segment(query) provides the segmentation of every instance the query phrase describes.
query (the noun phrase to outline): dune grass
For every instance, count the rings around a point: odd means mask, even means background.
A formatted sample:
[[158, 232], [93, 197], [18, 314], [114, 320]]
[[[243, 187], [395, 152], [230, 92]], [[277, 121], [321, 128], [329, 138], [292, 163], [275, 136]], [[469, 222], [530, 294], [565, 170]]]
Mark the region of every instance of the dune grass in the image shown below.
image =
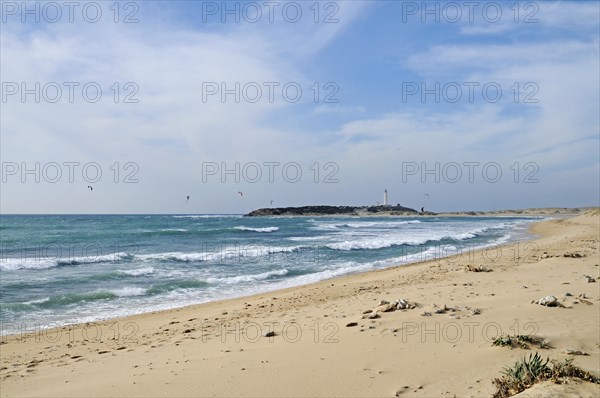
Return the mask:
[[600, 384], [600, 377], [595, 376], [579, 368], [572, 363], [573, 359], [566, 359], [563, 361], [551, 361], [547, 358], [544, 360], [537, 352], [516, 362], [511, 366], [505, 367], [502, 372], [503, 376], [499, 378], [494, 378], [493, 383], [497, 389], [492, 398], [505, 398], [519, 393], [542, 381], [549, 380], [559, 383], [565, 379], [570, 378], [576, 378], [598, 384]]

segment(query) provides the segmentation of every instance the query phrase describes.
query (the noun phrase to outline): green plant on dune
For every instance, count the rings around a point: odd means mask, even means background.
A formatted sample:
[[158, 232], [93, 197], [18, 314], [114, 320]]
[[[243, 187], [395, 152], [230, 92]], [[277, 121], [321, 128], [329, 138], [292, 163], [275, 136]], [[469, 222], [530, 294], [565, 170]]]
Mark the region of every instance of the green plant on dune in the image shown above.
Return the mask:
[[503, 373], [510, 379], [522, 382], [526, 384], [530, 384], [549, 370], [547, 365], [549, 361], [548, 358], [544, 361], [537, 351], [535, 354], [530, 354], [528, 358], [523, 358], [522, 362], [517, 362], [511, 367], [506, 367]]
[[499, 337], [495, 339], [492, 343], [492, 345], [497, 346], [512, 346], [512, 340], [510, 336], [499, 336]]
[[535, 336], [529, 335], [517, 335], [516, 338], [518, 342], [523, 343], [528, 343], [532, 345], [537, 345], [538, 347], [543, 349], [550, 348], [548, 344], [541, 338]]
[[492, 343], [493, 346], [509, 347], [511, 348], [515, 347], [519, 347], [524, 349], [528, 349], [532, 346], [536, 346], [542, 349], [549, 348], [549, 345], [542, 339], [538, 337], [530, 335], [523, 335], [507, 336], [501, 335], [495, 339]]
[[551, 380], [556, 381], [562, 377], [578, 378], [587, 381], [598, 384], [600, 384], [600, 377], [592, 375], [592, 374], [572, 364], [573, 360], [574, 359], [570, 358], [560, 362], [553, 361], [553, 366], [551, 376]]
[[577, 378], [588, 381], [593, 383], [600, 384], [600, 377], [595, 376], [584, 370], [583, 370], [572, 364], [573, 359], [567, 359], [563, 361], [554, 361], [550, 362], [548, 358], [544, 360], [537, 352], [516, 362], [511, 366], [506, 366], [502, 372], [503, 376], [500, 378], [494, 378], [493, 383], [497, 389], [492, 398], [506, 398], [521, 392], [537, 383], [547, 380], [551, 380], [555, 382], [559, 382], [564, 378]]

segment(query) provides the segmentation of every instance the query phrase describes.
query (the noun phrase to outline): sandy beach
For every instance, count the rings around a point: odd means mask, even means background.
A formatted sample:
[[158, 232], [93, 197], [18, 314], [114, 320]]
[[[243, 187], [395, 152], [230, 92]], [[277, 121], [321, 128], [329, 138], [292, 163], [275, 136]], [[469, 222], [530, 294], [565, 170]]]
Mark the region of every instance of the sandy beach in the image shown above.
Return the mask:
[[[581, 215], [540, 222], [531, 226], [535, 239], [439, 259], [327, 280], [309, 285], [264, 294], [114, 320], [2, 337], [0, 348], [0, 391], [2, 396], [101, 396], [249, 396], [314, 397], [319, 396], [376, 397], [485, 397], [494, 394], [493, 378], [499, 377], [503, 368], [535, 351], [552, 359], [573, 358], [576, 365], [597, 375], [600, 371], [600, 281], [599, 253], [600, 213], [596, 208]], [[599, 397], [600, 385], [575, 381], [560, 385], [546, 382], [524, 392], [522, 396], [554, 396]], [[544, 340], [546, 349], [529, 345], [510, 347], [493, 346], [492, 341], [501, 336], [529, 335]], [[392, 310], [384, 303], [371, 319], [366, 318], [383, 300], [393, 303], [402, 298], [409, 308]], [[552, 294], [561, 305], [548, 308], [531, 302]], [[566, 350], [580, 351], [588, 355], [567, 355]]]

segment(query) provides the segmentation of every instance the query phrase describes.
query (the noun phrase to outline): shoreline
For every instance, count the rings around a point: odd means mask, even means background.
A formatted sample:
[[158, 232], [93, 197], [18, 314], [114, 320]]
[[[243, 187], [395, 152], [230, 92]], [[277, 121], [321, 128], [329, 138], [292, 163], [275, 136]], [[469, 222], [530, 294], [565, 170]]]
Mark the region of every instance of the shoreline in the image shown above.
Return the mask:
[[[535, 222], [529, 229], [537, 238], [494, 246], [496, 261], [485, 249], [441, 258], [341, 276], [304, 285], [247, 296], [115, 319], [67, 326], [30, 334], [2, 336], [0, 376], [3, 386], [2, 396], [100, 396], [153, 394], [175, 396], [241, 395], [248, 396], [333, 396], [391, 396], [406, 385], [409, 396], [444, 396], [446, 391], [462, 395], [489, 395], [492, 373], [496, 378], [504, 366], [525, 355], [528, 351], [491, 346], [489, 340], [477, 333], [469, 340], [449, 338], [450, 325], [458, 329], [464, 337], [475, 321], [480, 326], [498, 324], [504, 335], [518, 329], [525, 335], [535, 325], [535, 334], [549, 340], [553, 348], [541, 351], [557, 358], [566, 346], [586, 350], [589, 355], [576, 358], [576, 364], [598, 373], [598, 287], [593, 283], [585, 284], [571, 275], [573, 271], [560, 266], [565, 262], [597, 279], [598, 214]], [[571, 289], [574, 297], [583, 290], [592, 305], [573, 305], [575, 298], [559, 297], [571, 310], [535, 306], [528, 301], [551, 294], [560, 297], [555, 274], [541, 287], [539, 279], [547, 264], [562, 278], [569, 278], [564, 289]], [[362, 319], [363, 311], [375, 308], [380, 300], [394, 301], [400, 298], [419, 305], [415, 309], [381, 313], [376, 319]], [[466, 265], [482, 265], [493, 272], [464, 272]], [[460, 372], [445, 383], [431, 376], [453, 374]], [[573, 250], [585, 254], [582, 258], [563, 257]], [[436, 314], [434, 309], [443, 305], [454, 310]], [[93, 380], [100, 374], [109, 379], [109, 384]], [[472, 361], [482, 361], [489, 366], [472, 366]], [[206, 375], [194, 381], [185, 375]], [[264, 337], [271, 327], [276, 336]], [[294, 331], [304, 336], [295, 341]], [[555, 319], [558, 314], [570, 319]], [[302, 380], [301, 386], [289, 383]], [[274, 384], [266, 388], [268, 379]], [[419, 326], [427, 323], [425, 331]]]
[[[19, 335], [39, 334], [41, 329], [46, 333], [61, 329], [68, 330], [86, 324], [93, 324], [123, 320], [149, 314], [160, 314], [165, 312], [239, 299], [250, 298], [261, 295], [275, 293], [292, 289], [307, 287], [349, 276], [357, 276], [402, 267], [413, 266], [432, 261], [450, 260], [454, 258], [459, 258], [470, 252], [478, 252], [495, 248], [532, 241], [538, 237], [530, 231], [536, 223], [549, 220], [575, 216], [574, 214], [563, 214], [558, 216], [539, 215], [535, 216], [503, 215], [492, 216], [497, 218], [509, 217], [526, 218], [531, 217], [531, 221], [525, 230], [519, 231], [515, 228], [512, 232], [518, 234], [511, 237], [508, 241], [500, 243], [489, 243], [479, 246], [466, 248], [467, 252], [438, 256], [437, 250], [432, 258], [424, 258], [425, 252], [405, 254], [401, 257], [417, 256], [422, 259], [393, 264], [380, 268], [352, 272], [298, 285], [271, 288], [267, 286], [267, 290], [217, 299], [201, 303], [195, 303], [155, 310], [145, 311], [132, 314], [85, 321], [69, 322], [57, 326], [51, 325], [40, 325], [35, 322], [38, 332], [23, 327], [24, 322], [19, 322], [20, 328], [14, 333], [5, 334], [6, 326], [15, 324], [9, 323], [0, 324], [0, 341]], [[376, 214], [368, 217], [391, 217], [385, 214]], [[302, 217], [307, 216], [273, 216], [273, 218]], [[439, 217], [462, 217], [462, 215], [448, 215]], [[420, 217], [432, 218], [438, 216], [422, 215]], [[347, 217], [366, 218], [362, 216], [349, 216]], [[339, 216], [322, 216], [326, 217], [341, 217]], [[544, 218], [537, 220], [533, 218]]]
[[[79, 327], [82, 325], [94, 325], [94, 324], [115, 322], [146, 315], [159, 315], [166, 312], [181, 310], [213, 304], [223, 303], [233, 300], [250, 299], [267, 294], [275, 294], [279, 292], [285, 292], [295, 289], [301, 289], [318, 285], [323, 283], [334, 282], [339, 279], [356, 276], [358, 277], [373, 273], [395, 269], [401, 267], [418, 266], [427, 262], [447, 261], [467, 255], [466, 253], [454, 254], [392, 265], [382, 268], [377, 268], [369, 270], [353, 272], [335, 276], [308, 283], [269, 290], [243, 295], [214, 300], [202, 303], [195, 303], [177, 307], [155, 310], [134, 314], [87, 321], [68, 323], [58, 326], [38, 325], [38, 329], [44, 330], [44, 333], [49, 333], [59, 329], [66, 333], [70, 329]], [[538, 236], [529, 231], [533, 225], [530, 225], [527, 229], [527, 234], [532, 235], [529, 237], [498, 244], [494, 244], [479, 246], [474, 248], [469, 252], [474, 253], [494, 248], [502, 249], [503, 247], [535, 240]], [[22, 338], [34, 337], [40, 331], [22, 330], [11, 334], [0, 334], [0, 342], [18, 336]], [[1, 333], [6, 329], [2, 328]], [[423, 253], [417, 253], [418, 256]], [[19, 325], [23, 325], [22, 321]]]

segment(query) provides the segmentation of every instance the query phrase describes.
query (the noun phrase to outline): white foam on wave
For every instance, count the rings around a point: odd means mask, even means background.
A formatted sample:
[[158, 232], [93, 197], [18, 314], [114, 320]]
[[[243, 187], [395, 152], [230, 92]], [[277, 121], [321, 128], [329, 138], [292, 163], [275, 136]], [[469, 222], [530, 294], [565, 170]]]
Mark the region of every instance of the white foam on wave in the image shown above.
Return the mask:
[[177, 228], [167, 228], [165, 229], [161, 229], [162, 232], [185, 232], [189, 231], [187, 229]]
[[310, 229], [320, 231], [327, 231], [338, 230], [340, 224], [324, 223], [319, 223], [315, 225], [308, 228]]
[[396, 227], [404, 225], [416, 224], [420, 224], [422, 222], [418, 220], [409, 220], [405, 221], [400, 221], [378, 222], [355, 222], [343, 224], [338, 224], [339, 226], [343, 226], [351, 228], [389, 228]]
[[212, 252], [191, 252], [187, 253], [181, 252], [173, 252], [142, 255], [135, 256], [143, 261], [162, 260], [169, 260], [187, 262], [197, 262], [220, 261], [231, 259], [247, 257], [257, 257], [280, 253], [293, 252], [299, 250], [302, 246], [296, 246], [280, 247], [274, 246], [270, 247], [266, 246], [235, 246]]
[[350, 261], [330, 265], [328, 269], [294, 277], [273, 285], [273, 289], [277, 289], [308, 284], [340, 276], [369, 271], [375, 269], [381, 269], [393, 266], [435, 259], [444, 256], [455, 254], [455, 248], [452, 251], [449, 244], [442, 247], [430, 247], [425, 250], [396, 257], [362, 263]]
[[79, 257], [75, 257], [71, 259], [58, 259], [58, 265], [67, 265], [86, 264], [108, 262], [114, 262], [122, 260], [131, 257], [130, 253], [120, 252], [119, 253], [103, 255], [95, 256]]
[[283, 276], [290, 272], [286, 269], [282, 269], [280, 270], [270, 271], [258, 274], [253, 274], [241, 275], [232, 277], [228, 277], [216, 278], [215, 277], [207, 278], [206, 282], [213, 284], [236, 284], [253, 282], [258, 281], [265, 280], [274, 276]]
[[153, 274], [155, 273], [155, 269], [152, 267], [144, 267], [146, 268], [142, 268], [127, 270], [120, 270], [117, 272], [131, 276], [141, 276]]
[[465, 240], [473, 238], [488, 230], [488, 227], [481, 227], [462, 232], [447, 230], [428, 230], [424, 229], [416, 230], [408, 230], [393, 234], [388, 233], [382, 236], [378, 236], [368, 235], [361, 238], [330, 243], [325, 245], [327, 248], [335, 250], [370, 250], [386, 248], [403, 245], [412, 245], [410, 246], [421, 245], [430, 242], [440, 241], [444, 239]]
[[354, 273], [363, 272], [373, 269], [375, 267], [374, 263], [358, 263], [350, 261], [349, 262], [341, 263], [334, 266], [329, 269], [292, 278], [287, 283], [287, 285], [292, 286], [302, 285], [336, 277], [337, 276], [346, 275]]
[[120, 297], [141, 296], [145, 294], [147, 290], [145, 288], [137, 287], [122, 287], [124, 288], [114, 289], [109, 289], [108, 291], [113, 294]]
[[329, 231], [342, 229], [346, 228], [359, 229], [371, 228], [378, 229], [384, 229], [393, 228], [415, 224], [420, 224], [423, 222], [419, 220], [386, 221], [368, 221], [346, 222], [328, 222], [309, 220], [316, 224], [310, 228], [314, 230]]
[[41, 304], [47, 302], [50, 300], [50, 297], [46, 297], [42, 299], [33, 300], [22, 303], [28, 305]]
[[[335, 250], [342, 250], [346, 251], [353, 250], [371, 250], [385, 248], [402, 245], [420, 245], [432, 240], [431, 237], [413, 237], [403, 236], [405, 237], [387, 238], [382, 238], [378, 237], [374, 238], [366, 238], [355, 240], [348, 240], [340, 242], [330, 243], [324, 246], [330, 249]], [[435, 239], [440, 240], [441, 238]]]
[[99, 263], [110, 262], [116, 262], [122, 260], [131, 256], [131, 254], [120, 252], [118, 253], [105, 255], [81, 257], [64, 258], [60, 257], [28, 258], [2, 258], [0, 261], [0, 270], [5, 271], [13, 271], [23, 269], [29, 269], [33, 270], [40, 269], [46, 269], [64, 265], [73, 265]]
[[2, 258], [0, 261], [0, 270], [5, 271], [13, 271], [21, 269], [46, 269], [58, 266], [58, 260], [55, 258], [35, 258], [30, 259], [12, 258]]
[[491, 242], [490, 243], [491, 246], [494, 246], [504, 244], [510, 241], [510, 239], [512, 236], [511, 234], [507, 234], [498, 238]]
[[329, 237], [325, 236], [314, 236], [310, 237], [289, 237], [286, 239], [293, 241], [321, 241], [329, 239]]
[[280, 228], [274, 226], [272, 227], [257, 228], [241, 226], [236, 226], [232, 228], [234, 229], [244, 231], [248, 231], [265, 233], [278, 231], [279, 229]]
[[449, 238], [460, 240], [470, 239], [475, 237], [487, 231], [489, 231], [490, 227], [483, 227], [479, 228], [473, 229], [467, 232], [459, 233], [452, 235], [446, 236]]

